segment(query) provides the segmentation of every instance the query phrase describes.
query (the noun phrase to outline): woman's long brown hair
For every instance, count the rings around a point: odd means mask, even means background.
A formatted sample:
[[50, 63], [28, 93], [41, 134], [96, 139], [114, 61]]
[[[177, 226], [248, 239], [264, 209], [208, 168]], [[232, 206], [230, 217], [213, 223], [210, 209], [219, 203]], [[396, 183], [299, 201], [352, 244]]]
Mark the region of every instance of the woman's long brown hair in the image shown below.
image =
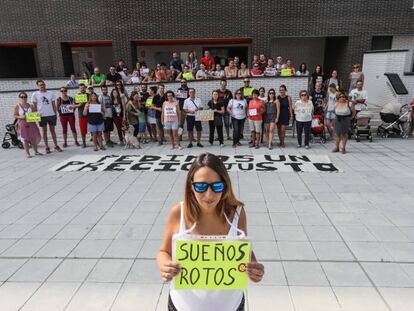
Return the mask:
[[244, 203], [240, 201], [236, 198], [232, 188], [230, 177], [222, 161], [216, 155], [209, 153], [202, 153], [195, 159], [188, 172], [185, 184], [184, 203], [183, 201], [185, 217], [191, 223], [193, 223], [200, 219], [201, 215], [201, 208], [192, 190], [193, 177], [197, 170], [203, 167], [208, 167], [217, 173], [225, 184], [225, 189], [219, 202], [216, 208], [216, 214], [225, 222], [224, 213], [228, 216], [230, 216], [231, 211], [239, 206], [244, 206]]

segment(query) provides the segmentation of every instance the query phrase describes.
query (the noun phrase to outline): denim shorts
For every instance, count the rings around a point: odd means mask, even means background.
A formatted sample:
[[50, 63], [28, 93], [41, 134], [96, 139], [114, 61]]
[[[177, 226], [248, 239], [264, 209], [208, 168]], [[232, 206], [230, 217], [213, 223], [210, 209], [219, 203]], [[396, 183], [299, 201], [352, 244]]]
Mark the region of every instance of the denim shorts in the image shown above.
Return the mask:
[[168, 121], [164, 123], [164, 129], [168, 130], [172, 129], [170, 130], [178, 130], [178, 122], [172, 121]]
[[139, 123], [139, 133], [145, 133], [146, 128], [146, 124], [144, 123]]
[[104, 123], [103, 122], [97, 125], [95, 125], [88, 123], [87, 125], [87, 129], [89, 133], [99, 132], [103, 132], [105, 129]]

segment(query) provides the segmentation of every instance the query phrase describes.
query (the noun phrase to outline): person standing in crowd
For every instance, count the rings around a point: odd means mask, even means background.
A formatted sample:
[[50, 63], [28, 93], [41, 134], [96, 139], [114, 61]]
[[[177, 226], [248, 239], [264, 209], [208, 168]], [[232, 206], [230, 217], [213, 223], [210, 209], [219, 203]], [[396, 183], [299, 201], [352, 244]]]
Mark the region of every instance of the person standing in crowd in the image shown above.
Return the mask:
[[333, 84], [335, 85], [337, 91], [342, 90], [343, 90], [343, 85], [342, 80], [338, 77], [338, 73], [336, 69], [332, 70], [330, 78], [326, 81], [326, 83], [328, 87]]
[[212, 78], [217, 79], [223, 79], [221, 78], [225, 77], [225, 72], [222, 68], [220, 64], [216, 64], [215, 69], [216, 70], [211, 71], [211, 73], [210, 74]]
[[156, 124], [158, 133], [158, 143], [159, 145], [163, 145], [164, 139], [164, 129], [163, 125], [161, 121], [162, 108], [164, 103], [166, 100], [165, 87], [163, 84], [159, 84], [158, 87], [158, 91], [156, 95], [154, 96], [153, 101], [153, 108], [155, 111]]
[[254, 67], [254, 65], [259, 63], [259, 55], [257, 54], [253, 54], [251, 67]]
[[297, 137], [298, 143], [298, 148], [302, 148], [302, 134], [304, 131], [305, 137], [305, 149], [309, 149], [310, 133], [313, 112], [314, 110], [314, 106], [309, 98], [308, 92], [305, 90], [301, 90], [299, 96], [300, 94], [300, 99], [294, 103], [294, 108], [296, 120]]
[[259, 90], [259, 96], [258, 98], [264, 102], [268, 101], [267, 100], [266, 93], [266, 91], [264, 87], [260, 87]]
[[240, 57], [238, 56], [234, 56], [234, 66], [238, 69], [240, 69]]
[[156, 75], [156, 81], [159, 82], [166, 82], [168, 81], [167, 76], [166, 68], [164, 63], [159, 63], [161, 64], [157, 64]]
[[238, 77], [241, 78], [246, 78], [250, 77], [250, 71], [245, 62], [243, 60], [240, 65], [240, 69], [238, 71]]
[[148, 97], [149, 97], [148, 88], [147, 84], [141, 84], [140, 89], [141, 91], [140, 92], [142, 100], [145, 102]]
[[166, 102], [165, 100], [162, 107], [161, 120], [165, 129], [169, 132], [170, 141], [172, 146], [171, 149], [175, 149], [176, 147], [180, 150], [182, 149], [178, 135], [178, 129], [180, 117], [180, 110], [179, 103], [175, 99], [175, 94], [170, 90], [166, 92]]
[[[147, 67], [146, 62], [141, 62], [140, 65], [140, 74], [143, 79], [147, 77], [150, 72], [150, 69]], [[155, 75], [155, 70], [154, 72], [154, 77]]]
[[123, 84], [122, 81], [117, 81], [115, 84], [115, 88], [116, 88], [122, 100], [122, 101], [126, 103], [128, 98], [128, 93]]
[[268, 92], [268, 96], [267, 100], [265, 104], [265, 108], [264, 121], [266, 133], [266, 139], [268, 146], [269, 150], [273, 149], [273, 140], [275, 125], [279, 117], [280, 107], [278, 107], [279, 103], [276, 97], [276, 94], [275, 89], [271, 88]]
[[260, 70], [263, 73], [264, 72], [266, 67], [267, 67], [267, 60], [265, 55], [264, 54], [260, 54], [259, 57], [258, 66]]
[[314, 114], [319, 115], [324, 115], [325, 108], [326, 104], [326, 95], [324, 91], [322, 89], [322, 84], [318, 81], [315, 85], [315, 89], [310, 93], [310, 97], [312, 101], [314, 108]]
[[244, 129], [244, 124], [246, 117], [247, 102], [243, 96], [242, 92], [240, 89], [235, 92], [235, 98], [231, 99], [230, 100], [227, 107], [227, 111], [231, 117], [233, 128], [233, 147], [241, 146], [240, 139], [242, 138], [242, 134], [241, 130]]
[[111, 133], [114, 129], [113, 124], [113, 106], [111, 96], [108, 95], [108, 88], [106, 85], [102, 85], [104, 86], [101, 86], [101, 94], [98, 99], [101, 104], [103, 105], [104, 111], [104, 136], [105, 142], [107, 147], [113, 147], [116, 143], [111, 140], [110, 137]]
[[230, 135], [230, 125], [231, 119], [230, 121], [230, 116], [227, 110], [227, 106], [230, 99], [233, 97], [231, 91], [226, 88], [227, 86], [227, 80], [223, 78], [220, 82], [220, 87], [217, 91], [219, 95], [219, 101], [223, 103], [222, 104], [224, 108], [224, 112], [223, 117], [224, 125], [226, 132], [227, 136], [227, 140], [231, 140]]
[[260, 146], [260, 142], [262, 131], [262, 127], [264, 108], [264, 104], [259, 98], [259, 90], [254, 89], [252, 93], [252, 98], [249, 102], [247, 111], [247, 115], [249, 120], [249, 125], [251, 133], [251, 141], [248, 147], [254, 147], [259, 150]]
[[236, 78], [238, 70], [234, 63], [234, 60], [231, 58], [229, 58], [228, 61], [228, 65], [224, 70], [226, 79], [227, 78]]
[[157, 92], [157, 87], [152, 85], [149, 89], [149, 96], [146, 100], [145, 102], [145, 106], [147, 110], [147, 126], [150, 137], [153, 142], [157, 142], [157, 132], [156, 123], [157, 125], [156, 116], [156, 112], [154, 108], [155, 107], [153, 104], [153, 100]]
[[36, 105], [28, 103], [27, 99], [28, 97], [27, 93], [21, 91], [18, 96], [19, 98], [19, 103], [15, 106], [13, 115], [16, 120], [17, 118], [17, 133], [19, 137], [23, 140], [24, 148], [27, 158], [31, 158], [29, 143], [31, 145], [36, 155], [42, 155], [38, 150], [38, 145], [41, 139], [40, 132], [36, 122], [26, 122], [26, 114], [28, 113], [37, 112]]
[[137, 149], [141, 149], [140, 141], [139, 136], [140, 129], [138, 128], [140, 127], [139, 118], [142, 112], [140, 110], [140, 94], [136, 92], [131, 92], [131, 95], [126, 105], [126, 109], [128, 124], [134, 128], [133, 136], [137, 139], [138, 143]]
[[113, 108], [112, 116], [113, 122], [116, 126], [120, 145], [124, 145], [124, 136], [122, 128], [123, 121], [125, 120], [125, 112], [126, 106], [125, 108], [126, 103], [121, 98], [119, 91], [115, 88], [111, 91], [112, 110]]
[[118, 64], [116, 68], [116, 72], [118, 73], [122, 72], [123, 69], [126, 65], [124, 60], [123, 59], [119, 59], [118, 62]]
[[318, 64], [318, 66], [317, 64], [313, 73], [312, 72], [310, 83], [312, 91], [313, 90], [315, 89], [315, 85], [319, 82], [321, 85], [322, 88], [325, 80], [325, 74], [323, 73], [322, 66]]
[[61, 123], [63, 135], [64, 142], [63, 146], [65, 149], [68, 145], [67, 143], [67, 139], [68, 123], [69, 123], [76, 146], [80, 146], [80, 145], [77, 139], [77, 133], [75, 124], [74, 103], [74, 99], [67, 95], [67, 87], [60, 87], [61, 96], [57, 98], [57, 109], [59, 114], [59, 118]]
[[70, 80], [68, 81], [66, 85], [67, 87], [71, 87], [75, 88], [79, 87], [79, 83], [76, 80], [75, 74], [71, 74], [70, 76]]
[[106, 85], [112, 85], [116, 83], [118, 81], [122, 81], [122, 78], [120, 74], [116, 71], [116, 67], [113, 65], [111, 65], [109, 71], [109, 72], [106, 76]]
[[255, 64], [253, 67], [253, 68], [250, 72], [251, 76], [254, 77], [260, 77], [264, 76], [263, 71], [260, 69], [259, 64]]
[[194, 75], [198, 69], [198, 61], [196, 58], [195, 53], [194, 51], [190, 51], [188, 54], [187, 59], [185, 63], [186, 66], [188, 66], [188, 68], [193, 74]]
[[210, 55], [210, 51], [209, 50], [205, 50], [204, 53], [204, 57], [201, 58], [200, 63], [200, 69], [202, 63], [205, 67], [205, 70], [208, 71], [212, 70], [215, 66], [215, 61], [214, 57]]
[[185, 79], [186, 81], [193, 80], [194, 80], [194, 77], [193, 72], [188, 65], [184, 65], [183, 70], [181, 73], [179, 73], [176, 79], [178, 81]]
[[179, 134], [180, 142], [182, 139], [182, 133], [184, 128], [185, 118], [185, 113], [183, 109], [184, 103], [184, 102], [189, 96], [188, 92], [189, 90], [186, 79], [181, 79], [180, 83], [181, 85], [178, 89], [176, 95], [176, 97], [178, 100], [180, 110], [180, 114], [179, 127], [180, 127]]
[[179, 72], [181, 72], [183, 69], [184, 63], [180, 57], [179, 53], [175, 51], [174, 51], [172, 55], [172, 60], [170, 62], [170, 69], [171, 67], [175, 70]]
[[286, 65], [283, 61], [283, 57], [279, 55], [279, 56], [276, 57], [276, 62], [275, 67], [277, 71], [278, 75], [280, 75], [283, 68], [284, 70], [286, 66]]
[[[355, 103], [349, 104], [348, 99], [344, 91], [339, 92], [337, 97], [338, 101], [335, 108], [335, 119], [334, 123], [335, 139], [335, 144], [336, 142], [335, 148], [331, 151], [335, 153], [341, 151], [344, 155], [346, 152], [346, 146], [348, 139], [348, 134], [350, 127], [351, 123], [351, 119], [356, 115], [355, 107]], [[339, 147], [342, 141], [342, 149]]]
[[139, 128], [138, 126], [139, 132], [139, 141], [145, 144], [149, 143], [148, 142], [146, 132], [147, 119], [146, 115], [145, 104], [144, 96], [143, 98], [140, 92], [139, 110], [140, 112], [138, 120], [139, 122]]
[[278, 146], [284, 148], [285, 146], [286, 127], [290, 124], [289, 123], [293, 118], [293, 106], [291, 97], [287, 95], [287, 89], [285, 85], [281, 85], [279, 88], [279, 94], [277, 98], [279, 104], [277, 105], [279, 114], [279, 118], [277, 120], [277, 126], [278, 132], [279, 142]]
[[363, 110], [367, 110], [367, 100], [368, 98], [367, 93], [363, 88], [363, 82], [362, 80], [358, 80], [356, 84], [356, 88], [352, 90], [350, 94], [349, 95], [349, 99], [355, 106], [355, 110], [358, 112]]
[[57, 142], [56, 132], [55, 130], [57, 119], [56, 110], [56, 97], [54, 93], [46, 90], [46, 83], [42, 80], [37, 80], [36, 85], [37, 83], [38, 90], [32, 94], [31, 102], [35, 105], [36, 109], [40, 114], [41, 118], [39, 125], [42, 129], [43, 133], [43, 138], [45, 145], [45, 150], [46, 154], [50, 153], [50, 150], [48, 142], [47, 128], [49, 125], [49, 130], [51, 134], [54, 145], [54, 150], [58, 152], [62, 151]]
[[83, 72], [80, 80], [79, 81], [80, 85], [81, 84], [83, 83], [87, 88], [89, 86], [90, 82], [89, 73], [87, 72]]
[[184, 102], [183, 108], [187, 115], [186, 116], [187, 128], [189, 139], [189, 143], [187, 148], [192, 148], [193, 146], [192, 141], [193, 143], [193, 130], [195, 126], [197, 133], [197, 147], [204, 147], [201, 143], [202, 126], [201, 121], [196, 121], [195, 118], [196, 112], [199, 110], [203, 110], [203, 105], [200, 98], [195, 97], [196, 93], [195, 88], [189, 88], [189, 97]]
[[[228, 234], [230, 239], [237, 240], [238, 235], [247, 236], [247, 221], [243, 203], [236, 199], [228, 172], [219, 157], [208, 153], [203, 153], [198, 156], [191, 165], [185, 182], [184, 201], [172, 207], [166, 223], [164, 237], [157, 256], [157, 263], [163, 282], [169, 282], [180, 273], [181, 268], [176, 262], [172, 261], [173, 247], [173, 239], [185, 239], [191, 235], [199, 236]], [[203, 306], [203, 310], [213, 310], [240, 311], [244, 310], [245, 301], [243, 290], [177, 290], [171, 285], [168, 304], [168, 310], [174, 311], [179, 310], [201, 310], [199, 306]], [[251, 254], [251, 260], [246, 265], [246, 272], [250, 280], [256, 283], [261, 281], [265, 272], [263, 265], [257, 262], [253, 251]], [[190, 230], [185, 229], [192, 225]]]
[[98, 96], [96, 93], [92, 93], [89, 98], [88, 103], [84, 107], [83, 114], [87, 117], [88, 125], [88, 132], [92, 134], [94, 151], [98, 151], [98, 146], [102, 150], [107, 149], [103, 146], [102, 137], [102, 133], [104, 130], [104, 110], [103, 105], [100, 104], [98, 100]]
[[209, 139], [210, 145], [213, 145], [214, 139], [214, 133], [216, 129], [217, 131], [218, 137], [220, 145], [220, 147], [224, 147], [223, 130], [223, 115], [225, 111], [224, 108], [223, 104], [219, 99], [219, 95], [218, 91], [213, 91], [212, 94], [212, 98], [208, 103], [208, 108], [214, 111], [214, 120], [210, 120], [209, 123]]
[[142, 82], [147, 83], [153, 82], [157, 82], [157, 80], [156, 73], [154, 69], [151, 69], [148, 74], [148, 76], [147, 74]]
[[141, 80], [139, 71], [135, 69], [132, 74], [132, 75], [128, 81], [127, 80], [126, 84], [136, 84], [140, 83]]
[[337, 102], [337, 90], [336, 85], [332, 83], [332, 84], [329, 85], [327, 99], [327, 108], [325, 120], [325, 124], [328, 130], [329, 135], [328, 140], [332, 140], [334, 135], [334, 125], [335, 113], [335, 109]]
[[289, 69], [291, 72], [290, 71], [290, 76], [294, 76], [296, 73], [296, 71], [293, 65], [293, 61], [291, 59], [287, 59], [286, 64], [286, 65], [285, 69]]
[[90, 81], [90, 85], [94, 87], [97, 86], [101, 86], [105, 85], [106, 81], [106, 75], [102, 73], [100, 73], [100, 71], [99, 67], [95, 67], [94, 70], [94, 74], [92, 74]]
[[351, 93], [353, 89], [354, 89], [357, 87], [357, 83], [359, 80], [363, 82], [364, 82], [364, 75], [362, 71], [361, 70], [361, 65], [359, 64], [354, 64], [352, 68], [352, 72], [349, 75], [349, 93]]
[[87, 124], [87, 117], [83, 114], [84, 108], [84, 107], [89, 100], [89, 93], [88, 95], [86, 91], [86, 87], [83, 83], [79, 87], [79, 91], [80, 92], [75, 95], [75, 105], [74, 107], [78, 109], [78, 115], [80, 132], [82, 140], [82, 148], [86, 148], [86, 144]]
[[296, 76], [309, 76], [309, 70], [308, 72], [307, 67], [306, 62], [305, 64], [304, 62], [300, 64], [298, 71], [296, 71]]
[[122, 70], [119, 74], [121, 75], [122, 79], [122, 84], [126, 84], [131, 80], [132, 76], [129, 72], [127, 67], [125, 65]]
[[202, 62], [200, 65], [200, 69], [197, 71], [196, 76], [196, 80], [204, 80], [208, 79], [209, 76], [205, 66]]
[[264, 76], [276, 76], [277, 71], [276, 70], [275, 65], [274, 67], [274, 62], [272, 58], [268, 58], [267, 63], [267, 65], [264, 71]]

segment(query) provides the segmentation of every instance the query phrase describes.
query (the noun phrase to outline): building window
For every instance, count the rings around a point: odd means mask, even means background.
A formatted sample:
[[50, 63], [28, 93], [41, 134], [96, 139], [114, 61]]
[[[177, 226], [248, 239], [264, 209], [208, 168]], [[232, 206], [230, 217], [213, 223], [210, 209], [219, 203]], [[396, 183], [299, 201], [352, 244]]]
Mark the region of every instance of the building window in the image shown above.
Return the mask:
[[372, 37], [371, 50], [387, 50], [392, 49], [392, 44], [393, 36], [374, 36]]

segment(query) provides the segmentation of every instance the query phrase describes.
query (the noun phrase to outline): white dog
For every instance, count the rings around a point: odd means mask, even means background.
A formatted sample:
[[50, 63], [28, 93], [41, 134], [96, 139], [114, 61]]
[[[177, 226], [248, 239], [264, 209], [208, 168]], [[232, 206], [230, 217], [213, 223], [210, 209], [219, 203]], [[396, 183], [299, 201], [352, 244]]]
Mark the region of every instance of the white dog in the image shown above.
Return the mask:
[[124, 149], [131, 149], [136, 148], [141, 149], [141, 147], [139, 143], [137, 144], [134, 143], [134, 140], [136, 140], [136, 136], [135, 138], [133, 134], [134, 132], [134, 128], [132, 125], [128, 125], [128, 130], [124, 132], [125, 145]]

